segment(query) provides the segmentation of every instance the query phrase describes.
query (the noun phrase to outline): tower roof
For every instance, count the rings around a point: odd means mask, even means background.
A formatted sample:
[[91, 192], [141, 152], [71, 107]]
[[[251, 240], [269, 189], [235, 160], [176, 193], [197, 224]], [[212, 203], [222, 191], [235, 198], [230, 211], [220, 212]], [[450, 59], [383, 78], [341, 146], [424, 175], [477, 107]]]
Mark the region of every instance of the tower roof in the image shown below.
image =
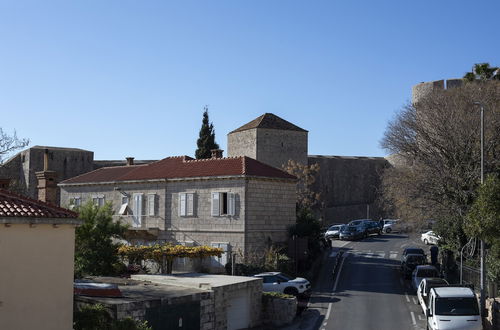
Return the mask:
[[307, 131], [271, 113], [265, 113], [257, 118], [229, 133], [230, 134], [236, 132], [238, 132], [256, 128], [263, 128], [272, 129], [287, 130], [296, 131], [307, 132]]

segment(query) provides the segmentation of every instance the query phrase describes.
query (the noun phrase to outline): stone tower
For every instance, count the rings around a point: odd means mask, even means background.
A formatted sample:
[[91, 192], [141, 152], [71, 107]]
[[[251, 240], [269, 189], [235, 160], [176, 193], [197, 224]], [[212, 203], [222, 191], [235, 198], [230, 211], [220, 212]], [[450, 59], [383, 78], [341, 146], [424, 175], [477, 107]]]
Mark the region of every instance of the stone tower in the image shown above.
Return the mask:
[[266, 113], [228, 134], [228, 157], [247, 156], [272, 166], [280, 168], [291, 159], [307, 166], [308, 162], [307, 150], [308, 152], [308, 131], [301, 128], [271, 113]]

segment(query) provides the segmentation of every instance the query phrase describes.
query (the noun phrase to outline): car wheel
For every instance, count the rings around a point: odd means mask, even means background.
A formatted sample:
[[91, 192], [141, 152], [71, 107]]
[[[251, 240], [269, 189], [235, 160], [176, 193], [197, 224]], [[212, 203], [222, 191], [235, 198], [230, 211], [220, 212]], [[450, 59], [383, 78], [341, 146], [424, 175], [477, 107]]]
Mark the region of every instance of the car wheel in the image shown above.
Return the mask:
[[427, 245], [428, 245], [428, 240], [426, 239], [424, 239], [424, 244]]
[[392, 231], [391, 228], [387, 228], [386, 231], [386, 233], [390, 233]]
[[294, 295], [292, 296], [298, 296], [298, 290], [296, 288], [292, 287], [287, 287], [286, 289], [285, 287], [284, 294]]

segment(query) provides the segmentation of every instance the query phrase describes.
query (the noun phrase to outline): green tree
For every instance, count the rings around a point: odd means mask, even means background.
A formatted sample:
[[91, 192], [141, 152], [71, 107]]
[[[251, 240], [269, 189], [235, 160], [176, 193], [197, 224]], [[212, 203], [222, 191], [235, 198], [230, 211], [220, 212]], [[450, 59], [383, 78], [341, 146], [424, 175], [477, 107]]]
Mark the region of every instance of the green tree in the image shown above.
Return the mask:
[[487, 176], [484, 184], [479, 189], [479, 194], [465, 220], [465, 232], [472, 237], [476, 237], [484, 240], [489, 247], [486, 258], [487, 266], [488, 276], [495, 281], [500, 281], [500, 177], [496, 174], [491, 174]]
[[500, 80], [500, 67], [491, 67], [489, 63], [478, 63], [473, 66], [472, 71], [465, 74], [463, 78], [468, 81], [473, 82], [471, 81]]
[[211, 158], [211, 149], [219, 149], [219, 145], [215, 141], [215, 131], [212, 123], [209, 122], [208, 108], [206, 105], [204, 108], [202, 124], [199, 134], [199, 137], [197, 141], [197, 149], [195, 153], [196, 159], [204, 159]]
[[127, 227], [119, 222], [114, 222], [112, 217], [113, 212], [111, 203], [107, 203], [101, 207], [97, 207], [90, 201], [77, 210], [80, 219], [84, 220], [83, 224], [76, 228], [75, 239], [75, 273], [77, 278], [86, 275], [102, 275], [100, 276], [113, 275], [116, 273], [116, 267], [119, 263], [118, 253], [117, 252], [119, 245], [115, 240], [123, 237]]

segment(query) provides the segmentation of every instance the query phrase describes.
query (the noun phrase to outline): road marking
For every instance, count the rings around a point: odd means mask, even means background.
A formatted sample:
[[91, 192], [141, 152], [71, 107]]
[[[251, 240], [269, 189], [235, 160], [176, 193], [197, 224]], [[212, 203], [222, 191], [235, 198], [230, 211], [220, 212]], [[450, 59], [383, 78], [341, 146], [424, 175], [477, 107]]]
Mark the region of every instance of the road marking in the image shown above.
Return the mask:
[[410, 300], [408, 295], [405, 291], [405, 296], [408, 303], [410, 303]]
[[411, 316], [413, 324], [414, 326], [416, 323], [416, 321], [415, 316], [413, 310], [411, 313]]
[[390, 251], [390, 259], [395, 259], [397, 258], [398, 252], [392, 251]]
[[412, 299], [415, 305], [417, 305], [418, 304], [415, 298], [413, 296]]
[[422, 321], [424, 320], [420, 314], [419, 313], [418, 318], [421, 322]]
[[[332, 304], [333, 303], [329, 303], [326, 316], [326, 320], [328, 320], [330, 315]], [[326, 326], [326, 322], [324, 325]]]
[[322, 324], [324, 325], [322, 326], [327, 326], [328, 323], [326, 322]]
[[377, 255], [374, 257], [379, 258], [385, 258], [386, 252], [384, 251], [377, 251]]
[[341, 264], [340, 262], [339, 268], [337, 274], [337, 275], [333, 289], [333, 291], [334, 293], [337, 289], [338, 282], [341, 274], [341, 272], [345, 258], [346, 257], [342, 257]]

